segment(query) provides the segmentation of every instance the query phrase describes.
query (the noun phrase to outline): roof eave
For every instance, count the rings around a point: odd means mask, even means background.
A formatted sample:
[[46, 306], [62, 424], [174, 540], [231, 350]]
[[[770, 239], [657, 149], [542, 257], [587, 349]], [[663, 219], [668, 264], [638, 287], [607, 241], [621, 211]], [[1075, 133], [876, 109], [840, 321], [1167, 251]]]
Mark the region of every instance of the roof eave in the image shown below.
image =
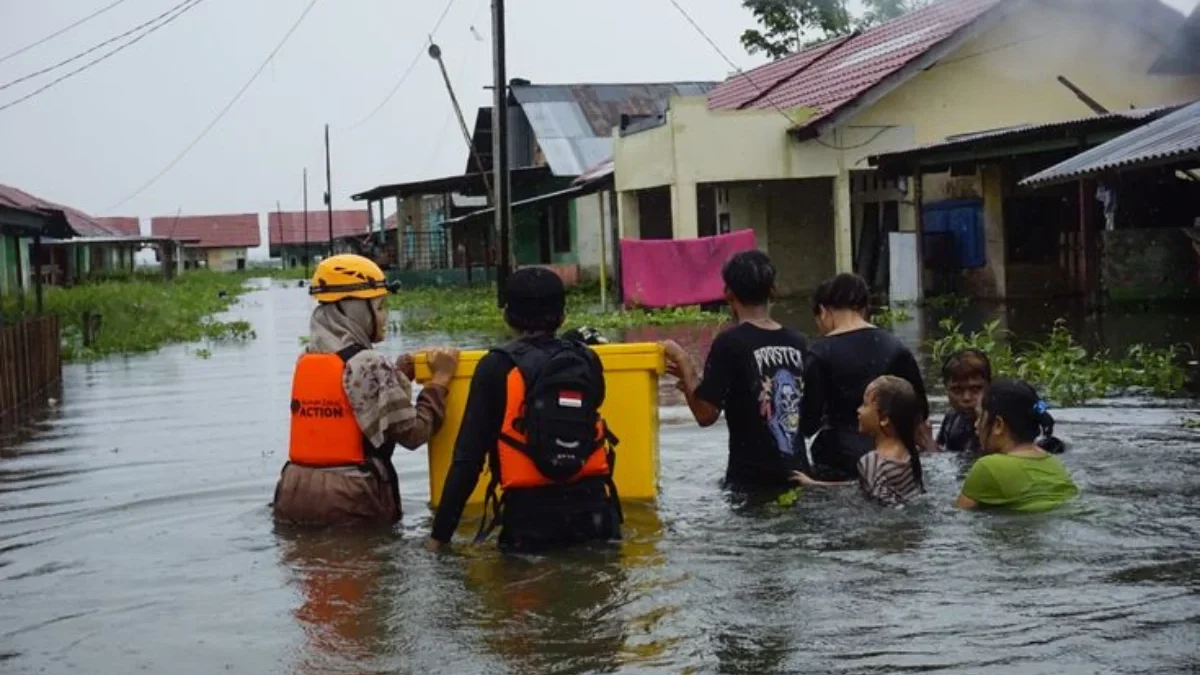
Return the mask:
[[797, 140], [802, 142], [817, 138], [841, 126], [862, 111], [867, 109], [923, 71], [931, 67], [970, 40], [989, 30], [1008, 13], [1030, 0], [1002, 0], [965, 25], [906, 64], [826, 115], [812, 122], [792, 127], [788, 133]]

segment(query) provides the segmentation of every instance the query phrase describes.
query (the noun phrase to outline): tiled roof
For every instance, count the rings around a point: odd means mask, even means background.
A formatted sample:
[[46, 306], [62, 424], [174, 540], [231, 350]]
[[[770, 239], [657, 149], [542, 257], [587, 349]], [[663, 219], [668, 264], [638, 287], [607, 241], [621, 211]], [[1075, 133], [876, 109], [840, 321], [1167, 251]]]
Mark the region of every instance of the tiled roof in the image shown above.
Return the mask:
[[124, 236], [135, 236], [140, 235], [140, 220], [136, 217], [103, 217], [94, 219], [105, 227], [115, 231]]
[[612, 155], [612, 129], [620, 125], [622, 115], [636, 117], [662, 114], [672, 96], [698, 96], [706, 93], [718, 85], [714, 82], [678, 82], [674, 83], [607, 84], [541, 84], [513, 83], [510, 88], [513, 96], [519, 104], [554, 175], [559, 177], [576, 176]]
[[162, 216], [151, 218], [151, 233], [156, 236], [167, 236], [179, 239], [198, 240], [198, 243], [189, 243], [188, 247], [201, 248], [253, 248], [260, 245], [259, 218], [258, 214], [227, 214], [223, 215], [183, 216]]
[[62, 214], [70, 228], [77, 236], [92, 237], [99, 237], [120, 235], [120, 232], [105, 225], [88, 215], [76, 209], [68, 207], [36, 197], [22, 190], [10, 186], [0, 185], [0, 202], [17, 208], [38, 210], [44, 212], [58, 212]]
[[1200, 157], [1200, 100], [1189, 105], [1020, 181], [1022, 185], [1044, 185], [1071, 181], [1090, 175], [1147, 165], [1159, 165], [1192, 157]]
[[[283, 244], [288, 245], [305, 243], [304, 211], [278, 213], [268, 212], [268, 240], [271, 245]], [[369, 214], [365, 209], [359, 210], [333, 210], [333, 235], [335, 239], [351, 236], [364, 235], [368, 233]], [[327, 210], [309, 211], [307, 219], [308, 229], [307, 242], [312, 243], [329, 242], [329, 220]]]
[[815, 111], [802, 125], [807, 126], [830, 115], [881, 83], [908, 64], [969, 26], [984, 14], [1008, 0], [945, 0], [871, 28], [861, 33], [834, 39], [806, 49], [781, 60], [732, 77], [709, 94], [709, 107], [715, 109], [790, 109], [805, 107]]

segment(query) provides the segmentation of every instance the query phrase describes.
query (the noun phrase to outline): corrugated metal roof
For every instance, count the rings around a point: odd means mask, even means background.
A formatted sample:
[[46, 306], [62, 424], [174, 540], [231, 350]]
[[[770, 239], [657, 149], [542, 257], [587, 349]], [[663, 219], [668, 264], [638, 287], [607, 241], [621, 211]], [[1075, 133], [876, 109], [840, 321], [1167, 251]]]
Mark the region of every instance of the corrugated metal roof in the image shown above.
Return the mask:
[[153, 235], [184, 239], [193, 239], [199, 242], [189, 245], [196, 248], [253, 248], [259, 246], [261, 242], [258, 214], [227, 214], [223, 215], [175, 216], [162, 216], [151, 218], [151, 231]]
[[963, 150], [977, 150], [985, 147], [1010, 146], [1020, 142], [1030, 142], [1043, 139], [1069, 136], [1080, 133], [1091, 133], [1109, 130], [1123, 131], [1149, 120], [1157, 119], [1180, 108], [1182, 104], [1169, 105], [1117, 111], [1108, 114], [1077, 118], [1040, 124], [1025, 124], [954, 135], [940, 141], [900, 151], [872, 156], [868, 158], [871, 164], [895, 163], [925, 155], [946, 153]]
[[1020, 181], [1022, 185], [1037, 186], [1072, 181], [1087, 176], [1114, 170], [1133, 168], [1143, 165], [1168, 163], [1174, 159], [1200, 158], [1200, 99], [1176, 111]]
[[701, 96], [718, 85], [714, 82], [683, 82], [677, 83], [623, 84], [578, 84], [558, 85], [512, 84], [511, 92], [527, 118], [546, 160], [555, 176], [578, 176], [588, 168], [610, 157], [612, 153], [611, 135], [614, 128], [620, 125], [621, 115], [642, 116], [663, 114], [671, 96]]
[[56, 212], [61, 213], [68, 225], [76, 236], [98, 237], [120, 235], [119, 231], [109, 228], [97, 220], [79, 210], [39, 198], [15, 187], [0, 185], [0, 202], [17, 208], [37, 210], [52, 213]]
[[140, 235], [140, 222], [138, 217], [102, 217], [94, 219], [105, 227], [119, 233], [124, 236], [135, 236]]
[[[276, 213], [268, 212], [268, 240], [270, 245], [284, 245], [305, 244], [305, 214], [301, 211]], [[335, 239], [351, 236], [367, 235], [370, 217], [366, 209], [360, 210], [333, 210], [333, 235]], [[308, 211], [308, 243], [323, 243], [329, 241], [329, 220], [327, 211]]]
[[803, 50], [781, 60], [732, 77], [709, 94], [709, 106], [714, 109], [767, 109], [776, 107], [786, 110], [801, 107], [814, 109], [814, 115], [805, 122], [806, 126], [836, 111], [974, 21], [1007, 0], [945, 0], [856, 34], [832, 40]]

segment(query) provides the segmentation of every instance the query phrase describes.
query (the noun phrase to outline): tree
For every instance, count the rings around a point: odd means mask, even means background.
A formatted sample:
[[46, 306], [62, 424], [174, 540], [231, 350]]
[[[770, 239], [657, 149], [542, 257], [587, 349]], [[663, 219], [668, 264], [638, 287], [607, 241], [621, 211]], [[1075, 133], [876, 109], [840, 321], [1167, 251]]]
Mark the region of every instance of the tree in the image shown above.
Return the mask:
[[855, 29], [864, 29], [930, 4], [934, 0], [863, 0], [866, 13], [856, 19], [852, 18], [847, 7], [847, 0], [743, 0], [742, 5], [753, 14], [761, 29], [748, 29], [740, 36], [743, 45], [749, 54], [764, 53], [773, 59], [779, 59], [809, 44], [849, 33]]
[[865, 14], [857, 21], [857, 27], [863, 29], [898, 17], [931, 4], [932, 0], [864, 0]]
[[851, 28], [850, 16], [846, 6], [846, 0], [743, 0], [743, 6], [751, 11], [762, 30], [748, 29], [742, 33], [741, 42], [749, 54], [764, 53], [775, 60], [796, 51], [806, 44], [815, 40], [822, 40], [848, 33]]

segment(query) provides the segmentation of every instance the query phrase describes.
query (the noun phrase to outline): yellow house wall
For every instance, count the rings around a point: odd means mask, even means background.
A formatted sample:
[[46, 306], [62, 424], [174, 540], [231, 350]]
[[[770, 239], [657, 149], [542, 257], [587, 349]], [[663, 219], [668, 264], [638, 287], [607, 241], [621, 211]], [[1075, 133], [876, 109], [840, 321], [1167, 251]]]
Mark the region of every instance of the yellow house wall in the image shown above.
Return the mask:
[[851, 125], [904, 125], [910, 127], [917, 144], [937, 142], [951, 135], [1025, 123], [1037, 124], [1090, 116], [1092, 111], [1055, 78], [1061, 74], [1110, 110], [1178, 103], [1200, 97], [1200, 77], [1158, 76], [1147, 72], [1164, 47], [1145, 33], [1096, 14], [1059, 9], [1031, 2], [929, 69], [922, 72], [849, 121]]

